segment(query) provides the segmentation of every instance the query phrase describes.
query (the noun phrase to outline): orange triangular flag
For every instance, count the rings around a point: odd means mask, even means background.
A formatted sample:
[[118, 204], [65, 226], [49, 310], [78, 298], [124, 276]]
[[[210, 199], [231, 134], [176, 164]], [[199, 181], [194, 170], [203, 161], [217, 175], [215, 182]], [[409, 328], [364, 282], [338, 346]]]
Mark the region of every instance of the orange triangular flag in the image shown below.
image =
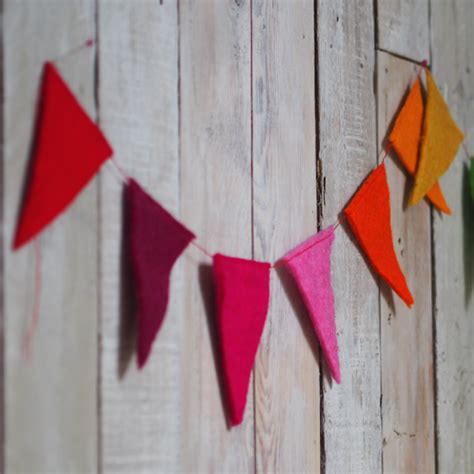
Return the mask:
[[455, 158], [458, 149], [464, 138], [463, 133], [459, 129], [450, 114], [448, 107], [436, 85], [429, 70], [426, 70], [427, 84], [427, 99], [419, 164], [415, 178], [415, 185], [410, 200], [410, 204], [415, 204], [419, 202], [433, 186], [447, 169]]
[[375, 270], [405, 302], [410, 308], [414, 301], [400, 267], [393, 247], [391, 225], [390, 198], [385, 166], [382, 162], [369, 176], [344, 211], [354, 234]]
[[[389, 137], [389, 142], [395, 151], [410, 175], [414, 176], [417, 168], [419, 146], [421, 139], [421, 135], [423, 120], [423, 103], [420, 79], [418, 78], [414, 84], [396, 120]], [[445, 200], [438, 183], [436, 183], [427, 194], [428, 199], [441, 211], [450, 214], [452, 214]]]

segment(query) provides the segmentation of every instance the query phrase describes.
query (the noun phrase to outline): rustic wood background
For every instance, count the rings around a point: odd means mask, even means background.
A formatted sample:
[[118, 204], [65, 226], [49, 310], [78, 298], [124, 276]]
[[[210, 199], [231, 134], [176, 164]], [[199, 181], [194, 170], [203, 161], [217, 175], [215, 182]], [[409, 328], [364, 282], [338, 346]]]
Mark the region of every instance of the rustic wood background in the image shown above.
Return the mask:
[[[462, 154], [441, 181], [454, 216], [442, 218], [425, 203], [406, 210], [407, 180], [397, 161], [387, 161], [391, 191], [394, 243], [417, 305], [409, 312], [371, 272], [347, 229], [338, 230], [333, 253], [333, 279], [343, 384], [332, 385], [320, 363], [319, 350], [295, 288], [285, 275], [272, 274], [271, 305], [252, 380], [244, 423], [230, 432], [226, 429], [213, 352], [212, 289], [208, 260], [191, 247], [175, 266], [168, 314], [145, 371], [138, 373], [134, 359], [133, 304], [127, 261], [122, 250], [122, 185], [108, 165], [66, 213], [40, 237], [42, 264], [41, 314], [30, 364], [22, 357], [21, 342], [32, 313], [34, 289], [34, 261], [32, 245], [15, 254], [10, 251], [29, 155], [40, 74], [44, 60], [53, 59], [90, 114], [96, 117], [115, 149], [115, 160], [192, 229], [208, 249], [243, 257], [274, 260], [318, 229], [333, 223], [362, 180], [377, 163], [386, 133], [422, 59], [429, 59], [435, 77], [467, 139], [469, 150], [474, 150], [474, 0], [2, 0], [2, 26], [2, 185], [1, 321], [2, 473], [282, 472], [369, 473], [389, 472], [474, 473], [474, 379], [474, 209], [467, 196], [465, 160]], [[96, 47], [66, 54], [90, 38], [96, 39]]]

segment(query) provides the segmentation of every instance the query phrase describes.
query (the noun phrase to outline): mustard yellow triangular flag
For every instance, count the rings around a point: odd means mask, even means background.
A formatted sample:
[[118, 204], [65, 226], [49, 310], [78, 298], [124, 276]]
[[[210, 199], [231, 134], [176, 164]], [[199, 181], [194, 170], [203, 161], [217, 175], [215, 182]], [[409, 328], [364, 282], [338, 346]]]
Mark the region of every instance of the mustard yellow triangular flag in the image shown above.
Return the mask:
[[436, 85], [428, 69], [426, 70], [427, 82], [427, 98], [424, 123], [420, 157], [414, 185], [410, 200], [411, 205], [417, 204], [427, 193], [444, 173], [455, 158], [458, 149], [464, 138], [463, 134], [452, 118], [447, 105]]

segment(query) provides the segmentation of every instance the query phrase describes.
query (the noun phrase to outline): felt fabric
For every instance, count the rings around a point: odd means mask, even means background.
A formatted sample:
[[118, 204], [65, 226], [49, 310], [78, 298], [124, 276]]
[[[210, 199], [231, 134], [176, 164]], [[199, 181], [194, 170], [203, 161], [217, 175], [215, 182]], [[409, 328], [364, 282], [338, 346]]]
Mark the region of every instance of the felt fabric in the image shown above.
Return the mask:
[[187, 229], [164, 209], [161, 205], [145, 192], [136, 181], [130, 178], [126, 190], [126, 199], [129, 223], [128, 234], [128, 247], [132, 271], [135, 283], [138, 307], [137, 322], [138, 327], [137, 344], [137, 362], [140, 369], [144, 366], [150, 354], [153, 342], [162, 324], [168, 303], [169, 293], [170, 275], [174, 264], [183, 251], [195, 237], [193, 233]]
[[331, 226], [313, 236], [285, 255], [282, 260], [295, 280], [306, 306], [332, 376], [336, 382], [340, 384], [340, 372], [334, 308], [334, 299], [331, 281], [331, 251], [334, 238], [334, 228]]
[[26, 191], [13, 245], [13, 249], [18, 249], [38, 234], [71, 204], [76, 197], [98, 171], [101, 166], [112, 154], [112, 150], [99, 128], [89, 117], [67, 86], [52, 63], [46, 63], [44, 69], [40, 104], [28, 186]]
[[226, 396], [228, 417], [231, 427], [240, 424], [243, 418], [251, 372], [265, 323], [269, 300], [269, 276], [270, 264], [265, 262], [259, 262], [216, 254], [213, 258], [213, 269], [216, 291], [217, 322], [222, 363], [224, 389]]
[[413, 190], [409, 201], [411, 205], [417, 204], [433, 186], [447, 169], [455, 158], [459, 147], [463, 140], [463, 134], [452, 118], [447, 105], [436, 85], [429, 70], [426, 70], [427, 84], [427, 98], [420, 157]]
[[[423, 103], [420, 79], [417, 79], [412, 88], [396, 120], [389, 137], [389, 142], [392, 146], [408, 172], [411, 176], [415, 175], [417, 167], [421, 137], [423, 118]], [[441, 191], [439, 184], [435, 183], [433, 187], [427, 192], [427, 198], [441, 211], [451, 215], [450, 210]]]
[[393, 246], [391, 225], [390, 200], [386, 171], [384, 162], [371, 173], [344, 211], [345, 214], [354, 234], [375, 270], [403, 300], [409, 308], [413, 305], [414, 301], [398, 262]]

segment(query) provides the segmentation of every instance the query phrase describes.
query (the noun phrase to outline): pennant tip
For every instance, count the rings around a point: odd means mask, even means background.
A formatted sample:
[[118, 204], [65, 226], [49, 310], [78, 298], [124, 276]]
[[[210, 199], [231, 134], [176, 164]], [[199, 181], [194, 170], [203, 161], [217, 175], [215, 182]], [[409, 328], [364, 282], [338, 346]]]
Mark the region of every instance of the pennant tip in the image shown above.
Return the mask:
[[243, 420], [243, 415], [237, 416], [238, 415], [234, 415], [229, 417], [229, 423], [230, 429], [231, 429], [241, 424]]

